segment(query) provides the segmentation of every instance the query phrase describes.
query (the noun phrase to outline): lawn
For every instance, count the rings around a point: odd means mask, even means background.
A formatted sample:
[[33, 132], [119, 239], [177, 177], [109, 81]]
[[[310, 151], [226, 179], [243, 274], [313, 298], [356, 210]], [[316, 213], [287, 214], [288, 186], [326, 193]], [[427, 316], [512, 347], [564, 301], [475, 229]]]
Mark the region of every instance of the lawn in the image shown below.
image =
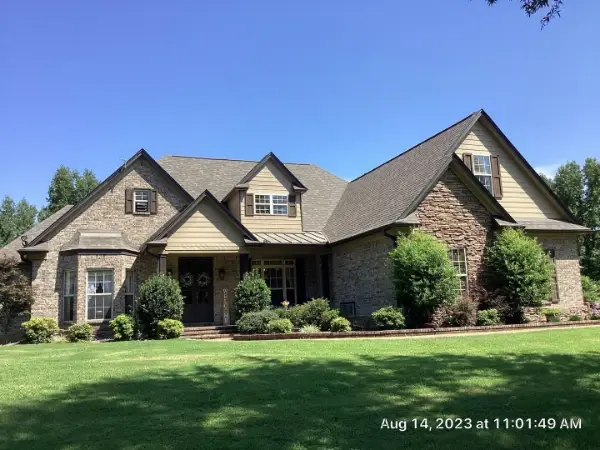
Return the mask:
[[[490, 449], [520, 448], [529, 449], [597, 449], [600, 445], [600, 327], [522, 333], [419, 339], [223, 342], [188, 341], [184, 340], [94, 344], [54, 344], [0, 348], [0, 449], [140, 449], [144, 448], [197, 449], [298, 449], [307, 448], [360, 449], [395, 448]], [[495, 429], [493, 418], [557, 419], [557, 429], [511, 430]], [[425, 417], [433, 428], [402, 431], [380, 428], [384, 418], [391, 421]], [[473, 430], [435, 430], [435, 417], [472, 419]], [[582, 429], [558, 429], [562, 419], [582, 418]], [[488, 419], [489, 429], [475, 430], [476, 421]]]

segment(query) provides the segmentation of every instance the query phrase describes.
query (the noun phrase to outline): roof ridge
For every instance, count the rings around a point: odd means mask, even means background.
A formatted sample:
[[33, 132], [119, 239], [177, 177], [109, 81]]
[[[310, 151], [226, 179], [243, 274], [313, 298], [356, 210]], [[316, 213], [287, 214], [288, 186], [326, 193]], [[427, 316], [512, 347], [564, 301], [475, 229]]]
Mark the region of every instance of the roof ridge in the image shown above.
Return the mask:
[[[230, 158], [209, 157], [199, 156], [177, 155], [171, 155], [167, 154], [159, 158], [158, 161], [160, 161], [164, 158], [170, 157], [173, 158], [180, 158], [199, 159], [208, 160], [225, 161], [240, 162], [259, 163], [259, 160], [253, 160]], [[286, 165], [290, 164], [297, 165], [304, 165], [320, 167], [312, 163], [285, 162], [282, 163]]]
[[479, 110], [472, 113], [460, 120], [440, 131], [420, 142], [411, 147], [403, 152], [391, 158], [365, 173], [350, 181], [349, 184], [354, 182], [380, 168], [396, 159], [406, 154], [415, 149], [421, 145], [431, 140], [452, 128], [467, 120], [475, 115], [480, 113], [483, 110]]

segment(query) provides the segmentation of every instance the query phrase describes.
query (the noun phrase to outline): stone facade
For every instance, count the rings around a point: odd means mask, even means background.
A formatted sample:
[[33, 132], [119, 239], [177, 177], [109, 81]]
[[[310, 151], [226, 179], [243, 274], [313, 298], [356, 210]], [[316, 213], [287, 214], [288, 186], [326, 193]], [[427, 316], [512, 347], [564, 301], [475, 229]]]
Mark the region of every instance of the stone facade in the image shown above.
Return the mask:
[[416, 213], [420, 223], [420, 228], [434, 234], [437, 238], [446, 242], [449, 247], [457, 249], [462, 248], [466, 249], [468, 278], [468, 294], [476, 300], [481, 300], [484, 294], [485, 284], [484, 255], [486, 246], [493, 240], [493, 219], [487, 210], [467, 187], [449, 170], [430, 192], [417, 209]]

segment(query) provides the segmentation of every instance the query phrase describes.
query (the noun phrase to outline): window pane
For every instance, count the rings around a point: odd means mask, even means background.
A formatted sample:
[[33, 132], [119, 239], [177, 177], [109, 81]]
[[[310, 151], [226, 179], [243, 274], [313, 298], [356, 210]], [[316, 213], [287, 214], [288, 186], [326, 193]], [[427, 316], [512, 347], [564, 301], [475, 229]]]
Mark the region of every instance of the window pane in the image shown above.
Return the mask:
[[275, 195], [272, 196], [273, 202], [273, 204], [283, 205], [287, 205], [288, 201], [288, 200], [287, 196]]
[[287, 215], [288, 213], [288, 206], [287, 204], [285, 205], [274, 205], [273, 208], [273, 214], [278, 215]]
[[486, 175], [491, 175], [491, 169], [490, 156], [478, 155], [474, 155], [473, 160], [473, 172], [477, 174]]
[[286, 274], [286, 288], [295, 288], [296, 286], [295, 273], [295, 268], [293, 267], [287, 267], [285, 268]]
[[492, 192], [492, 177], [490, 176], [480, 176], [478, 175], [476, 176], [479, 181], [488, 191]]
[[283, 290], [279, 289], [271, 291], [271, 295], [272, 305], [278, 307], [280, 307], [282, 302], [284, 301], [283, 294]]

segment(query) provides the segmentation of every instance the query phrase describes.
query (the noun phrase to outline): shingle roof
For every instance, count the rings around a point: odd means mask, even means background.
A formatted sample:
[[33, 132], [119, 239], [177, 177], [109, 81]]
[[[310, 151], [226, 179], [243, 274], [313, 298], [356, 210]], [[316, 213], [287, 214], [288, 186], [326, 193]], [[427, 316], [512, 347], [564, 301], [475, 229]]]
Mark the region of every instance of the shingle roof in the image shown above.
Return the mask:
[[[67, 205], [44, 220], [36, 224], [30, 229], [22, 234], [27, 236], [28, 241], [30, 242], [40, 234], [72, 208], [72, 205]], [[20, 236], [2, 248], [0, 250], [0, 256], [10, 257], [20, 259], [20, 257], [17, 250], [23, 247]]]
[[[209, 190], [217, 199], [222, 200], [240, 180], [257, 165], [258, 161], [253, 161], [174, 156], [164, 156], [157, 161], [190, 195], [196, 197], [205, 190]], [[302, 194], [303, 226], [303, 231], [321, 231], [329, 218], [340, 198], [346, 186], [347, 182], [317, 166], [309, 164], [284, 163], [285, 167], [308, 189]]]
[[61, 251], [99, 250], [122, 250], [137, 253], [139, 249], [128, 241], [123, 232], [119, 231], [93, 230], [78, 230], [70, 241], [66, 243], [61, 247]]
[[[271, 232], [255, 232], [254, 235], [260, 243], [271, 244], [309, 245], [327, 244], [327, 239], [323, 233], [317, 232], [287, 233]], [[252, 243], [254, 242], [248, 241], [246, 243]]]
[[480, 118], [481, 110], [465, 118], [439, 133], [349, 183], [342, 197], [325, 226], [324, 231], [330, 242], [336, 242], [392, 224], [411, 213], [420, 200], [420, 196], [428, 191], [432, 182], [436, 181], [450, 163], [456, 147], [471, 127]]

